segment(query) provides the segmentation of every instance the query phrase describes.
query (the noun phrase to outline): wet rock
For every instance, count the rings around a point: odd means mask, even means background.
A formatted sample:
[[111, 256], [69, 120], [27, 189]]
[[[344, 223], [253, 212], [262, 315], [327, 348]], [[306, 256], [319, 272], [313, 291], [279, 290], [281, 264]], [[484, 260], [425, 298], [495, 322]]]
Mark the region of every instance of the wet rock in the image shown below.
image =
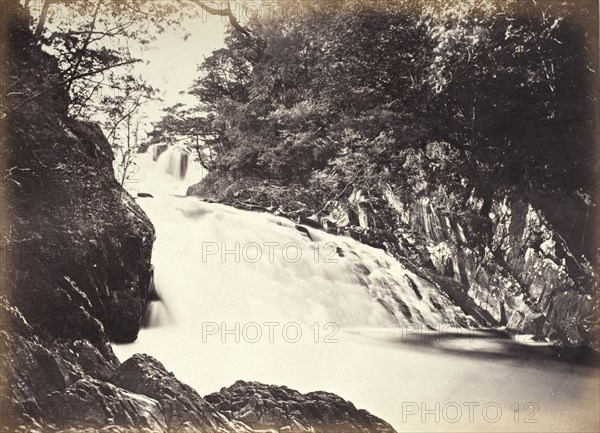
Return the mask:
[[198, 432], [249, 432], [249, 428], [243, 424], [227, 420], [193, 390], [180, 382], [159, 363], [149, 356], [137, 355], [120, 365], [115, 357], [107, 359], [88, 341], [49, 341], [39, 336], [15, 307], [11, 307], [4, 298], [0, 298], [0, 316], [6, 325], [0, 332], [0, 375], [4, 385], [1, 399], [3, 420], [1, 432], [23, 431], [137, 431], [160, 432], [175, 431]]
[[255, 382], [237, 381], [234, 385], [209, 395], [204, 398], [230, 419], [241, 421], [255, 429], [270, 429], [280, 432], [302, 432], [325, 433], [360, 432], [394, 432], [393, 428], [385, 422], [364, 410], [359, 410], [351, 403], [334, 394], [321, 391], [303, 394], [283, 386], [266, 385]]
[[297, 230], [305, 235], [308, 240], [312, 241], [312, 238], [309, 231], [306, 227], [299, 225], [297, 225], [295, 226], [296, 230]]
[[160, 432], [167, 431], [167, 423], [161, 407], [158, 402], [145, 396], [128, 392], [109, 383], [91, 379], [81, 379], [61, 392], [54, 392], [42, 399], [41, 405], [46, 420], [60, 428], [87, 427], [93, 428], [100, 426], [104, 428], [114, 425], [119, 427], [140, 428]]
[[[411, 203], [405, 203], [391, 193], [389, 186], [385, 195], [390, 207], [402, 212], [401, 218], [410, 221], [411, 231], [417, 235], [417, 248], [426, 248], [436, 273], [450, 278], [459, 283], [478, 306], [490, 313], [496, 323], [518, 332], [529, 333], [570, 346], [593, 344], [593, 331], [583, 323], [594, 321], [594, 315], [591, 294], [594, 290], [593, 272], [574, 256], [562, 237], [548, 221], [543, 212], [522, 200], [505, 196], [500, 200], [490, 200], [488, 214], [459, 220], [455, 217], [438, 211], [424, 198]], [[470, 201], [474, 203], [484, 202], [471, 195]]]
[[148, 397], [159, 402], [170, 429], [177, 431], [196, 431], [200, 432], [207, 431], [231, 432], [236, 431], [236, 426], [231, 423], [211, 405], [197, 394], [195, 390], [176, 379], [173, 374], [168, 372], [160, 362], [150, 356], [137, 354], [130, 358], [118, 368], [112, 382], [119, 387], [137, 394]]
[[3, 412], [3, 423], [6, 427], [4, 431], [10, 431], [11, 427], [27, 425], [34, 423], [47, 423], [51, 412], [45, 404], [45, 396], [60, 394], [80, 380], [103, 380], [113, 375], [118, 362], [110, 350], [109, 355], [104, 355], [87, 340], [77, 341], [63, 341], [49, 340], [37, 334], [35, 329], [29, 325], [16, 307], [10, 306], [5, 298], [0, 298], [0, 315], [5, 326], [0, 332], [0, 370], [3, 386], [3, 408], [12, 408]]

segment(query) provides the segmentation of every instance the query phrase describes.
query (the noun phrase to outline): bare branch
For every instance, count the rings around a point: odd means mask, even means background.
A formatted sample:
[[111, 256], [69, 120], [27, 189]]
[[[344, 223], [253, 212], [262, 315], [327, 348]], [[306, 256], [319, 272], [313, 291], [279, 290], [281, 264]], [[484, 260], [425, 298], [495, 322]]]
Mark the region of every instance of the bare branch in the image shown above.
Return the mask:
[[[79, 109], [76, 114], [71, 117], [79, 117], [81, 113], [84, 109], [86, 105], [91, 99], [94, 95], [100, 86], [103, 85], [103, 81], [97, 81], [99, 82], [95, 82], [95, 84], [92, 90], [88, 94], [86, 98], [82, 101], [78, 102], [79, 106]], [[85, 81], [89, 81], [91, 80], [87, 80]]]
[[48, 92], [53, 89], [61, 85], [66, 84], [69, 80], [73, 80], [81, 78], [98, 74], [110, 69], [126, 65], [140, 62], [140, 59], [134, 59], [130, 60], [111, 65], [88, 72], [79, 74], [73, 77], [70, 77], [57, 83], [34, 95], [33, 95], [13, 108], [15, 110]]
[[249, 31], [241, 25], [234, 15], [231, 9], [229, 2], [227, 3], [227, 7], [223, 9], [210, 6], [204, 2], [199, 0], [189, 0], [198, 6], [202, 9], [210, 14], [228, 17], [230, 23], [234, 28], [250, 38], [253, 38]]
[[135, 101], [131, 110], [130, 110], [121, 117], [115, 124], [107, 136], [108, 140], [115, 132], [120, 123], [127, 118], [137, 110], [143, 103], [147, 102], [148, 101], [140, 102], [143, 95], [143, 91], [140, 91], [140, 93]]
[[74, 78], [73, 78], [76, 74], [83, 59], [86, 50], [90, 42], [92, 36], [92, 32], [95, 27], [98, 14], [103, 0], [99, 0], [93, 15], [92, 20], [89, 31], [80, 50], [79, 56], [75, 64], [72, 69], [71, 78], [67, 83], [67, 91], [69, 91], [72, 85]]

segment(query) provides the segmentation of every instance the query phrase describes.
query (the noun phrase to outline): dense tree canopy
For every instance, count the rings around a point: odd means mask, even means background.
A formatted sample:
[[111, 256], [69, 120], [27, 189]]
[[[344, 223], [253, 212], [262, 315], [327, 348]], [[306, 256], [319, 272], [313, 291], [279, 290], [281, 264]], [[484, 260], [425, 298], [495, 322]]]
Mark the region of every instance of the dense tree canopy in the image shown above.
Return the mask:
[[210, 169], [234, 178], [265, 178], [288, 182], [318, 181], [325, 188], [324, 178], [338, 192], [348, 183], [374, 182], [386, 178], [400, 179], [408, 173], [403, 169], [409, 150], [422, 149], [432, 141], [446, 141], [462, 152], [455, 170], [470, 181], [494, 180], [513, 185], [591, 190], [595, 171], [594, 144], [594, 82], [597, 78], [591, 25], [586, 27], [585, 17], [596, 13], [589, 2], [499, 2], [484, 0], [477, 2], [385, 2], [373, 0], [366, 2], [329, 2], [297, 1], [296, 15], [257, 17], [248, 23], [253, 39], [239, 32], [230, 32], [225, 48], [214, 52], [199, 68], [199, 77], [190, 92], [198, 98], [198, 107], [173, 107], [153, 133], [157, 142], [170, 135], [193, 144], [199, 136], [205, 140], [203, 155], [211, 154]]

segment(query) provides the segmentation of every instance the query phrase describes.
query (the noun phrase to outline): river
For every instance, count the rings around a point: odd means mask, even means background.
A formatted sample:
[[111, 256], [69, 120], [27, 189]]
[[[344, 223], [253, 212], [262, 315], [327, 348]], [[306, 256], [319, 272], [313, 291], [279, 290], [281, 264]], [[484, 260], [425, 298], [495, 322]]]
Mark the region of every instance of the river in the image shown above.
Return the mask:
[[298, 229], [293, 222], [270, 214], [249, 212], [180, 195], [197, 174], [179, 173], [172, 166], [182, 167], [171, 152], [154, 161], [148, 156], [141, 156], [139, 182], [129, 189], [150, 192], [155, 197], [138, 200], [156, 227], [157, 237], [154, 249], [155, 284], [160, 300], [152, 303], [145, 325], [135, 343], [113, 346], [121, 361], [140, 351], [154, 356], [179, 378], [204, 395], [234, 383], [237, 379], [283, 385], [305, 392], [320, 390], [333, 392], [391, 423], [399, 431], [592, 431], [599, 415], [580, 402], [599, 392], [595, 368], [556, 359], [550, 346], [532, 342], [528, 336], [509, 337], [503, 332], [478, 328], [441, 290], [412, 273], [385, 252], [361, 244], [347, 237], [336, 236], [311, 228]]

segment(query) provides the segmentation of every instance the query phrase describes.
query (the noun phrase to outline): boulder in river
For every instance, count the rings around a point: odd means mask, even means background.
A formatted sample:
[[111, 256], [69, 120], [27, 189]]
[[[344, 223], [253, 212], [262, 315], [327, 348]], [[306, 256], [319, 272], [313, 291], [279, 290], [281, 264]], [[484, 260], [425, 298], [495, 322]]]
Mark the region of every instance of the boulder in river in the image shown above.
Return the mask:
[[229, 387], [221, 389], [220, 392], [207, 395], [205, 399], [230, 419], [243, 422], [253, 428], [259, 430], [271, 429], [279, 432], [344, 433], [387, 433], [395, 431], [389, 424], [366, 411], [357, 409], [353, 404], [332, 393], [320, 391], [304, 394], [284, 386], [267, 385], [256, 382], [238, 381]]

